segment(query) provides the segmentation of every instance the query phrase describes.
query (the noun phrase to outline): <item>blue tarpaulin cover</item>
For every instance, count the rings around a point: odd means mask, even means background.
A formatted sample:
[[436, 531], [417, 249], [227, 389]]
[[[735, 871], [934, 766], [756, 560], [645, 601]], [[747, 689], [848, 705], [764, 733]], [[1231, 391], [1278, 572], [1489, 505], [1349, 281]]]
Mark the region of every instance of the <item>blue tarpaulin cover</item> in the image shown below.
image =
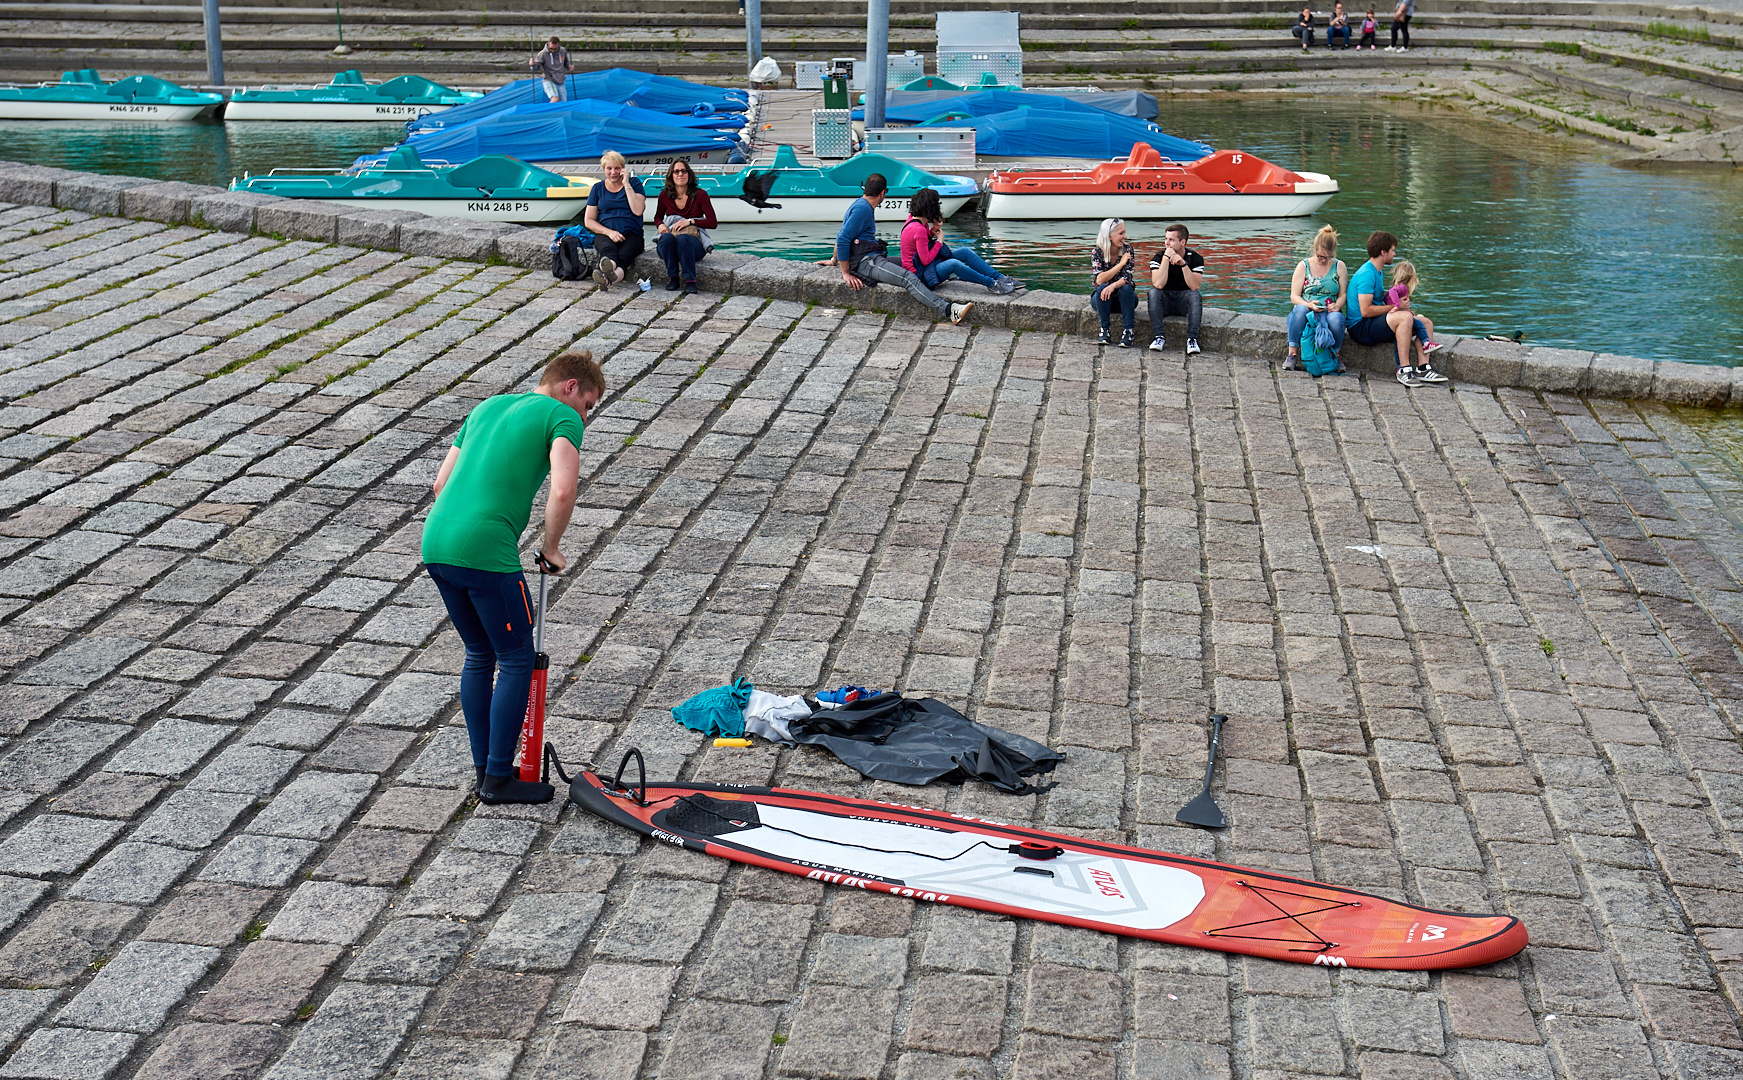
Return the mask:
[[[1151, 120], [1158, 116], [1158, 103], [1154, 96], [1142, 91], [1087, 92], [1081, 91], [1033, 89], [1019, 92], [1024, 97], [1038, 96], [1075, 102], [1109, 112]], [[886, 98], [886, 117], [909, 107], [949, 99], [958, 99], [978, 93], [970, 89], [929, 89], [925, 90], [888, 90]]]
[[944, 126], [975, 128], [977, 156], [1000, 158], [1036, 157], [1108, 160], [1127, 157], [1136, 143], [1148, 143], [1166, 160], [1195, 161], [1214, 152], [1212, 146], [1167, 135], [1152, 123], [1078, 106], [1081, 112], [1023, 107], [1006, 111], [939, 122]]
[[[484, 154], [505, 154], [530, 162], [596, 161], [605, 150], [614, 149], [630, 158], [653, 154], [690, 153], [736, 146], [735, 137], [715, 129], [674, 127], [571, 111], [493, 117], [447, 130], [411, 136], [407, 141], [425, 161], [460, 163]], [[359, 163], [373, 162], [383, 155], [371, 155], [358, 159]]]
[[[742, 113], [716, 112], [706, 116], [696, 116], [686, 113], [668, 113], [596, 98], [585, 98], [555, 103], [541, 102], [518, 105], [486, 117], [480, 117], [468, 122], [475, 123], [485, 119], [513, 116], [546, 116], [568, 112], [576, 112], [679, 127], [736, 130], [743, 127], [746, 121]], [[442, 130], [449, 130], [460, 125], [448, 125]]]
[[[666, 113], [690, 113], [700, 104], [716, 112], [743, 111], [747, 105], [747, 93], [629, 69], [620, 68], [572, 75], [566, 81], [567, 97], [572, 100], [589, 98], [613, 101]], [[515, 106], [547, 102], [540, 79], [518, 79], [468, 104], [424, 117], [407, 125], [409, 131], [433, 130], [459, 125]]]

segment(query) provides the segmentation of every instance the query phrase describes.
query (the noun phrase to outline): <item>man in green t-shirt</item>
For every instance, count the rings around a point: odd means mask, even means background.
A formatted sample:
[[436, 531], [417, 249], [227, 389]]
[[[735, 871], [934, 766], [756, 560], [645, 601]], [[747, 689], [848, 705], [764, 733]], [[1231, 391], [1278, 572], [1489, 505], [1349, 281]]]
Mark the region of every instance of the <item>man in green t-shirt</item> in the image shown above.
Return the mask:
[[552, 785], [513, 778], [513, 760], [531, 686], [534, 657], [532, 601], [527, 590], [518, 545], [530, 518], [532, 502], [548, 472], [551, 481], [545, 512], [545, 537], [539, 557], [555, 572], [567, 565], [558, 548], [575, 506], [584, 421], [605, 390], [603, 374], [590, 352], [564, 353], [550, 363], [533, 393], [495, 395], [479, 403], [466, 418], [433, 483], [437, 499], [424, 525], [421, 555], [466, 649], [459, 693], [478, 777], [478, 797], [485, 803], [540, 803], [553, 798]]

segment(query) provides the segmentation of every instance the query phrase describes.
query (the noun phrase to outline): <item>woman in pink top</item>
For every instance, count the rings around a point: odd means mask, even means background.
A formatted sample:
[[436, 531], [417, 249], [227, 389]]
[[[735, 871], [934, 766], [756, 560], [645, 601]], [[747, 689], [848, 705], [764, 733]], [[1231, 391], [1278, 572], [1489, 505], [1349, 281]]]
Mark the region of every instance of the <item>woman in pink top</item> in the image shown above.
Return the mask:
[[928, 288], [936, 288], [951, 277], [981, 284], [991, 292], [1002, 295], [1012, 293], [1020, 284], [1017, 280], [997, 272], [968, 247], [950, 248], [942, 242], [943, 217], [939, 196], [933, 188], [922, 188], [915, 193], [910, 204], [910, 215], [900, 233], [900, 254], [903, 267], [916, 274]]

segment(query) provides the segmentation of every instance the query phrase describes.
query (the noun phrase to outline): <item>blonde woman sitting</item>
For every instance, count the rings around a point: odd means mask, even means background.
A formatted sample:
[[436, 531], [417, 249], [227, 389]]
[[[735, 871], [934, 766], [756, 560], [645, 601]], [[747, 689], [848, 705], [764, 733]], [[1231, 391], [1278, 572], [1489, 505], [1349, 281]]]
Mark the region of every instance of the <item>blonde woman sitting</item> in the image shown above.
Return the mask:
[[593, 276], [601, 288], [607, 288], [624, 279], [636, 258], [644, 252], [643, 215], [646, 201], [640, 180], [628, 173], [625, 158], [616, 150], [608, 150], [600, 158], [605, 180], [594, 185], [588, 195], [584, 223], [586, 228], [598, 236], [594, 246], [601, 258]]

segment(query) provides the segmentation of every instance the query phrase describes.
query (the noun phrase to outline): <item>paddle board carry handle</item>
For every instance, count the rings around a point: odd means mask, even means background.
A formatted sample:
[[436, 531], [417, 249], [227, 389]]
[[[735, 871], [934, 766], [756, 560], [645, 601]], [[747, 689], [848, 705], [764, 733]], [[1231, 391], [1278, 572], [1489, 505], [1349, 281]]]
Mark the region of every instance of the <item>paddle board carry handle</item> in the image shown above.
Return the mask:
[[[624, 753], [609, 789], [609, 793], [632, 798], [639, 805], [646, 805], [646, 781], [645, 762], [639, 749], [632, 747]], [[628, 765], [633, 757], [638, 769], [638, 784], [633, 794], [623, 785], [623, 777]]]
[[535, 655], [527, 708], [524, 716], [520, 742], [520, 762], [517, 775], [523, 781], [548, 780], [548, 771], [542, 770], [541, 749], [544, 745], [545, 702], [548, 679], [549, 658], [543, 648], [543, 631], [549, 584], [548, 575], [558, 572], [556, 566], [548, 562], [540, 552], [534, 556], [540, 572], [538, 597], [534, 621], [534, 641]]

